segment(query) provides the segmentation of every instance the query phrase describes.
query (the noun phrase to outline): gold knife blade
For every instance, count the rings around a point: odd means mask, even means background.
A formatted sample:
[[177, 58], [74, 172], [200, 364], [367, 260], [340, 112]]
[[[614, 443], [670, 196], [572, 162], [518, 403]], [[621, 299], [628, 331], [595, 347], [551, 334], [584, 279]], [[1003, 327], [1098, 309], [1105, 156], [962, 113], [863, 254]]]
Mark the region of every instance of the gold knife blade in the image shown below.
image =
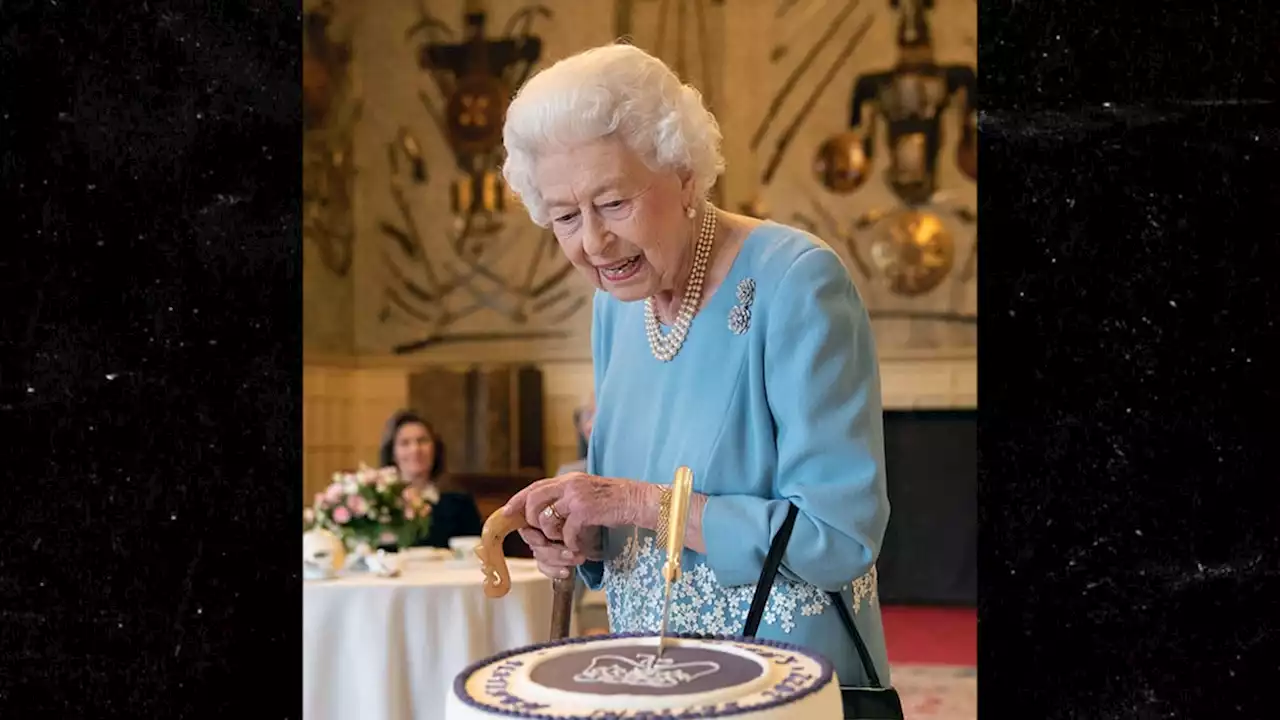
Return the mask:
[[681, 466], [676, 472], [671, 486], [666, 534], [666, 549], [667, 557], [662, 572], [665, 583], [665, 591], [661, 625], [658, 640], [657, 660], [661, 658], [668, 643], [667, 636], [672, 590], [674, 584], [680, 577], [682, 570], [681, 564], [693, 484], [693, 473], [688, 467]]

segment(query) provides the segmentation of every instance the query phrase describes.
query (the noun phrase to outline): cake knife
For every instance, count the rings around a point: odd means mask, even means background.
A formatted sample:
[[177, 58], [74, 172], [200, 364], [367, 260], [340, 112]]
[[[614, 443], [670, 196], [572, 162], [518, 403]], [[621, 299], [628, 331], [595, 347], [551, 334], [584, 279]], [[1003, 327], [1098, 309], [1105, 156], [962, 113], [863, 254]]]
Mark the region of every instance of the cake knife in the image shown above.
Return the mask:
[[681, 564], [693, 484], [693, 473], [688, 467], [682, 466], [676, 471], [670, 490], [670, 496], [665, 509], [665, 517], [660, 519], [659, 540], [665, 539], [667, 558], [662, 570], [665, 586], [665, 592], [658, 643], [657, 659], [661, 659], [667, 644], [667, 633], [673, 585], [679, 578], [682, 571]]

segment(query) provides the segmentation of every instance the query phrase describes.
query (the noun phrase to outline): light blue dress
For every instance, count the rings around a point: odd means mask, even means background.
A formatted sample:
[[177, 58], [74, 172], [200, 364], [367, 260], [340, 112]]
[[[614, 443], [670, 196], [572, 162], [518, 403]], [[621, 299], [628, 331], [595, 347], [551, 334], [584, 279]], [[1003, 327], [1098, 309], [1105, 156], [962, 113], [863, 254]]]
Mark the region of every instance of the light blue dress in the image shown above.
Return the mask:
[[[685, 550], [683, 576], [673, 591], [670, 631], [740, 635], [769, 544], [787, 514], [787, 500], [797, 505], [800, 513], [757, 636], [807, 646], [831, 659], [843, 684], [863, 684], [867, 675], [826, 591], [842, 590], [883, 683], [890, 683], [877, 595], [875, 564], [889, 516], [884, 470], [881, 398], [877, 362], [868, 315], [845, 267], [834, 252], [811, 234], [770, 222], [748, 235], [726, 278], [694, 320], [681, 351], [669, 364], [654, 359], [646, 339], [643, 302], [623, 303], [600, 291], [594, 298], [592, 336], [597, 413], [589, 447], [588, 470], [593, 474], [669, 484], [678, 466], [687, 465], [694, 473], [694, 491], [710, 495], [702, 521], [707, 554]], [[661, 624], [663, 552], [651, 532], [628, 527], [607, 532], [604, 559], [580, 567], [588, 587], [605, 590], [612, 632], [656, 632]], [[744, 333], [733, 332], [729, 317], [750, 310]]]

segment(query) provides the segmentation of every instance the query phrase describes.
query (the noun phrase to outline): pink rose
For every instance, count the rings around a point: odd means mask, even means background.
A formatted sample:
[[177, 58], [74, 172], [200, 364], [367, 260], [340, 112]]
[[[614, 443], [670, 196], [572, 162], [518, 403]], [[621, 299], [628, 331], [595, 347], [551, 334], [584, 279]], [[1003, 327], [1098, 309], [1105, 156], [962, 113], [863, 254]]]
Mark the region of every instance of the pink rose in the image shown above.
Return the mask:
[[363, 497], [358, 496], [354, 496], [348, 499], [347, 504], [351, 512], [357, 515], [364, 515], [368, 509], [367, 503]]
[[337, 503], [343, 498], [343, 489], [341, 485], [337, 483], [333, 483], [326, 489], [325, 496], [326, 500], [331, 503]]
[[340, 524], [345, 524], [350, 521], [351, 517], [349, 510], [345, 506], [340, 506], [334, 510], [332, 514], [334, 521]]
[[406, 507], [404, 510], [404, 518], [407, 520], [412, 520], [416, 517], [412, 507]]
[[396, 542], [397, 538], [394, 532], [383, 532], [380, 537], [381, 544], [390, 544]]

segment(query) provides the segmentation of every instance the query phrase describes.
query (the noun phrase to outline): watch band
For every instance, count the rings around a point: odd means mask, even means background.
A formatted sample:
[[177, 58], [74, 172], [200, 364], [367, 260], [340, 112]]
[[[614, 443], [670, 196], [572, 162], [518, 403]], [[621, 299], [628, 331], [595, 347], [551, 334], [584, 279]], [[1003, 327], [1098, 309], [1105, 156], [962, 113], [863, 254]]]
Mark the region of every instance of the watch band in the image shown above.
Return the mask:
[[669, 530], [670, 510], [672, 495], [670, 486], [660, 486], [658, 523], [655, 529], [657, 536], [657, 543], [658, 547], [664, 547], [666, 543]]

